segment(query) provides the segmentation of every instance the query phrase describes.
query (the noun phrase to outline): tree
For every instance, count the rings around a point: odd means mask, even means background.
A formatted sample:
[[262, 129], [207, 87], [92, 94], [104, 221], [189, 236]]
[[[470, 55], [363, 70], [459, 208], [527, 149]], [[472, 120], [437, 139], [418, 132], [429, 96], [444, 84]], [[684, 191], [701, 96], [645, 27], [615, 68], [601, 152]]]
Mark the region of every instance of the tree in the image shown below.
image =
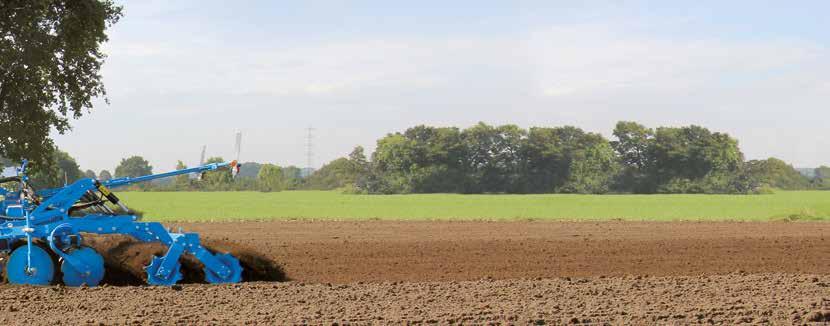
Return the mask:
[[815, 173], [814, 182], [818, 188], [826, 189], [830, 188], [830, 167], [826, 166], [822, 166], [815, 169]]
[[366, 192], [366, 189], [370, 181], [373, 178], [371, 174], [371, 166], [367, 159], [362, 146], [356, 146], [349, 155], [348, 159], [351, 164], [351, 173], [353, 176], [353, 180], [351, 180], [352, 191], [357, 192]]
[[361, 146], [357, 146], [352, 151], [348, 157], [342, 157], [334, 160], [326, 164], [307, 178], [305, 186], [310, 189], [323, 190], [342, 189], [351, 192], [367, 192], [366, 187], [367, 179], [371, 178], [369, 175], [369, 164], [364, 154], [364, 150]]
[[56, 150], [53, 154], [54, 160], [58, 168], [58, 176], [61, 181], [60, 184], [66, 184], [74, 182], [83, 177], [83, 173], [80, 168], [75, 159], [66, 152], [60, 150]]
[[[179, 175], [175, 177], [173, 184], [175, 189], [185, 189], [189, 188], [190, 184], [190, 177], [187, 173], [182, 175]], [[175, 169], [180, 170], [187, 169], [187, 166], [180, 160], [178, 160]]]
[[[17, 160], [24, 158], [31, 160], [33, 170], [55, 171], [51, 154], [55, 149], [49, 134], [53, 129], [61, 134], [70, 129], [69, 118], [79, 118], [92, 108], [92, 98], [105, 96], [105, 90], [99, 72], [105, 57], [99, 46], [108, 40], [106, 30], [122, 16], [122, 8], [107, 0], [9, 0], [0, 2], [0, 140], [0, 156]], [[48, 176], [54, 180], [59, 176]]]
[[283, 178], [281, 183], [284, 190], [295, 190], [301, 188], [305, 180], [302, 177], [302, 169], [295, 166], [281, 167]]
[[[398, 173], [380, 179], [390, 186], [407, 179], [407, 192], [423, 193], [442, 192], [461, 192], [465, 188], [464, 171], [465, 150], [460, 130], [456, 128], [442, 128], [420, 125], [408, 129], [401, 135], [405, 141], [397, 142], [396, 138], [389, 138], [393, 141], [382, 148], [393, 151], [387, 154], [397, 155], [401, 161], [396, 162]], [[392, 163], [380, 156], [379, 167], [385, 163]], [[385, 172], [378, 171], [378, 176], [386, 176]]]
[[120, 164], [116, 167], [115, 172], [115, 177], [119, 178], [124, 177], [136, 177], [141, 176], [148, 175], [152, 174], [152, 166], [150, 166], [148, 161], [146, 161], [143, 157], [139, 156], [133, 156], [121, 160]]
[[361, 146], [356, 146], [350, 153], [348, 157], [349, 161], [354, 165], [354, 168], [359, 170], [367, 166], [368, 162], [364, 152], [364, 148]]
[[651, 151], [653, 164], [649, 172], [654, 179], [656, 188], [649, 191], [676, 193], [722, 193], [733, 192], [737, 188], [746, 188], [742, 186], [736, 187], [733, 177], [738, 175], [743, 164], [743, 155], [738, 146], [738, 142], [727, 134], [712, 132], [705, 128], [694, 125], [680, 128], [666, 127], [658, 128], [655, 134], [653, 147]]
[[413, 151], [409, 154], [412, 159], [412, 164], [409, 168], [412, 192], [423, 193], [448, 192], [466, 192], [470, 183], [465, 172], [469, 155], [468, 150], [464, 143], [462, 133], [457, 127], [434, 127], [418, 126], [408, 129], [404, 134], [410, 141]]
[[257, 177], [257, 181], [261, 190], [264, 191], [279, 191], [283, 189], [283, 176], [282, 169], [278, 166], [271, 164], [261, 164]]
[[86, 170], [84, 173], [84, 177], [87, 178], [93, 179], [97, 179], [97, 177], [96, 173], [92, 170]]
[[413, 161], [414, 143], [402, 134], [401, 133], [391, 134], [377, 141], [376, 149], [372, 156], [372, 160], [374, 164], [374, 173], [375, 179], [366, 190], [373, 193], [407, 193], [412, 192], [413, 187], [410, 180], [411, 169], [415, 166]]
[[[513, 125], [495, 127], [481, 123], [461, 131], [457, 128], [440, 128], [421, 125], [380, 138], [370, 161], [366, 160], [362, 148], [358, 147], [346, 158], [340, 158], [329, 163], [308, 179], [308, 186], [315, 189], [332, 189], [354, 184], [357, 191], [372, 193], [471, 193], [494, 192], [519, 193], [603, 193], [614, 191], [689, 193], [747, 193], [753, 191], [751, 164], [745, 164], [737, 141], [724, 133], [712, 132], [700, 126], [658, 128], [654, 130], [634, 122], [618, 122], [614, 131], [615, 141], [610, 141], [601, 135], [570, 126], [549, 128], [536, 127], [525, 130]], [[782, 162], [770, 161], [776, 172], [772, 177], [776, 183], [791, 187], [798, 187], [804, 182], [792, 175], [793, 169]]]
[[107, 170], [101, 170], [98, 176], [100, 181], [105, 181], [113, 179], [111, 173]]
[[654, 134], [653, 130], [635, 122], [621, 121], [617, 123], [613, 133], [617, 140], [611, 142], [611, 145], [618, 157], [622, 166], [622, 170], [617, 183], [617, 188], [622, 191], [647, 192], [655, 188], [649, 176], [649, 170], [653, 165], [653, 153], [649, 152], [653, 149]]
[[56, 148], [51, 154], [50, 161], [55, 163], [51, 170], [35, 170], [32, 174], [32, 184], [37, 187], [58, 187], [78, 180], [84, 175], [76, 161], [69, 154]]
[[354, 185], [355, 177], [351, 162], [346, 158], [341, 157], [326, 164], [309, 176], [306, 185], [309, 189], [320, 190], [329, 190], [341, 188]]
[[768, 187], [786, 190], [797, 190], [806, 189], [811, 186], [809, 179], [800, 173], [793, 167], [780, 159], [774, 158], [770, 158], [765, 160], [753, 160], [748, 162], [744, 165], [744, 169], [750, 178], [749, 182], [753, 188]]
[[539, 193], [556, 192], [587, 193], [603, 193], [608, 191], [617, 170], [617, 164], [613, 150], [607, 140], [599, 134], [587, 133], [576, 127], [566, 126], [554, 128], [531, 128], [521, 152], [523, 163], [523, 192]]
[[467, 187], [467, 181], [464, 172], [465, 160], [467, 160], [466, 148], [462, 139], [461, 133], [458, 128], [441, 128], [422, 126], [411, 127], [403, 133], [390, 134], [378, 141], [375, 151], [372, 155], [371, 172], [365, 180], [366, 189], [361, 190], [374, 193], [400, 193], [463, 192]]
[[616, 126], [612, 134], [618, 139], [610, 143], [619, 156], [623, 164], [631, 167], [639, 171], [644, 171], [650, 166], [651, 160], [649, 152], [654, 134], [653, 130], [635, 122], [619, 121]]
[[[203, 182], [205, 186], [208, 190], [229, 190], [233, 182], [233, 178], [230, 172], [226, 170], [219, 170], [205, 173], [203, 178]], [[222, 163], [226, 161], [221, 157], [210, 157], [204, 164], [218, 163]]]
[[560, 188], [559, 192], [590, 194], [598, 194], [610, 192], [615, 177], [619, 170], [619, 166], [614, 151], [608, 142], [601, 136], [597, 134], [587, 134], [583, 148], [573, 151], [567, 179], [564, 185]]
[[494, 127], [481, 123], [466, 129], [462, 133], [462, 140], [466, 149], [465, 172], [468, 182], [468, 187], [465, 192], [475, 193], [486, 192], [506, 192], [516, 188], [516, 184], [519, 180], [520, 159], [519, 154], [527, 132], [514, 125], [507, 125]]

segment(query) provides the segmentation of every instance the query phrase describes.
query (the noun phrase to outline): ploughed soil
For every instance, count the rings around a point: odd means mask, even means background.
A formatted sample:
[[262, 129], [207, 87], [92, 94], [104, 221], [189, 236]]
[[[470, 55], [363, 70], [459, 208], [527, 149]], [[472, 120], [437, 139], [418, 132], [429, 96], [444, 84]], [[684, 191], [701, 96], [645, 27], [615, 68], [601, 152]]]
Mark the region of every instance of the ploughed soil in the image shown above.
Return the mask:
[[419, 222], [365, 221], [361, 222], [284, 221], [266, 222], [175, 224], [226, 247], [246, 246], [280, 264], [290, 282], [255, 282], [227, 285], [186, 284], [172, 288], [107, 285], [90, 289], [85, 288], [0, 286], [0, 298], [4, 303], [0, 324], [29, 323], [137, 323], [234, 324], [251, 322], [263, 324], [468, 323], [502, 322], [507, 323], [677, 324], [700, 323], [822, 323], [830, 319], [830, 223], [810, 222]]

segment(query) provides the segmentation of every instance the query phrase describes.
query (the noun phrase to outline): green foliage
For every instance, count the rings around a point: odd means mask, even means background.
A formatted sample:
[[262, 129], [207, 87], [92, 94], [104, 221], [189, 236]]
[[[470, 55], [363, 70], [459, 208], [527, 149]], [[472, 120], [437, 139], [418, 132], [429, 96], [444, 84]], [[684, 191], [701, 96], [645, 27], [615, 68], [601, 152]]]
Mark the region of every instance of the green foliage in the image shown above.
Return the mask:
[[754, 190], [754, 193], [757, 194], [766, 195], [773, 194], [777, 191], [775, 189], [769, 186], [760, 186]]
[[[212, 173], [208, 172], [203, 174], [200, 184], [205, 190], [215, 191], [224, 190], [231, 190], [234, 181], [232, 175], [226, 171], [218, 171]], [[206, 160], [204, 164], [218, 163], [222, 163], [226, 161], [221, 157], [211, 157]]]
[[732, 182], [729, 178], [738, 174], [743, 163], [743, 155], [740, 151], [736, 140], [725, 134], [710, 131], [705, 128], [696, 126], [678, 128], [660, 127], [655, 134], [652, 152], [654, 165], [649, 171], [655, 182], [651, 185], [657, 188], [657, 192], [708, 193], [729, 193]]
[[387, 193], [407, 193], [412, 191], [410, 181], [411, 168], [419, 168], [414, 165], [414, 158], [412, 152], [414, 152], [414, 142], [408, 139], [404, 135], [397, 133], [378, 140], [376, 150], [373, 155], [373, 161], [377, 171], [370, 177], [373, 181], [367, 183], [370, 192]]
[[654, 134], [653, 130], [635, 122], [619, 121], [616, 126], [612, 134], [618, 139], [611, 142], [611, 145], [618, 154], [621, 161], [624, 165], [629, 166], [638, 171], [645, 171], [652, 166], [652, 156], [650, 152], [652, 146]]
[[353, 188], [358, 182], [358, 178], [364, 176], [368, 168], [368, 164], [362, 147], [357, 147], [350, 154], [348, 158], [340, 158], [333, 160], [316, 171], [309, 177], [306, 184], [306, 188], [318, 190], [327, 190], [343, 188]]
[[514, 125], [492, 126], [481, 123], [466, 129], [415, 126], [402, 133], [390, 134], [379, 140], [368, 169], [354, 186], [363, 192], [377, 193], [583, 193], [631, 192], [644, 193], [668, 192], [673, 193], [752, 193], [750, 172], [743, 172], [743, 156], [736, 140], [727, 135], [696, 126], [650, 129], [636, 122], [618, 122], [614, 131], [615, 141], [609, 141], [599, 134], [586, 132], [576, 127], [534, 127], [526, 131]]
[[613, 219], [670, 221], [683, 220], [740, 220], [761, 221], [783, 219], [792, 216], [805, 216], [806, 211], [812, 219], [830, 219], [830, 191], [779, 191], [773, 194], [753, 196], [732, 195], [595, 195], [547, 194], [515, 195], [499, 195], [423, 194], [372, 196], [343, 194], [339, 191], [284, 191], [271, 193], [255, 192], [184, 192], [170, 193], [148, 192], [127, 192], [118, 194], [130, 207], [144, 211], [146, 220], [210, 221], [214, 220], [265, 219], [365, 219], [418, 220], [505, 220], [528, 219], [555, 220], [609, 220]]
[[[811, 181], [785, 162], [774, 158], [744, 162], [737, 141], [726, 134], [711, 131], [700, 126], [648, 128], [633, 122], [619, 122], [614, 130], [615, 140], [611, 142], [599, 134], [587, 132], [575, 127], [536, 127], [524, 130], [514, 125], [492, 126], [482, 123], [463, 130], [450, 127], [415, 126], [401, 133], [390, 134], [379, 140], [371, 161], [367, 160], [363, 147], [356, 147], [348, 156], [333, 160], [306, 178], [301, 177], [303, 170], [292, 166], [282, 168], [275, 165], [250, 162], [244, 163], [240, 174], [233, 180], [230, 173], [215, 172], [205, 174], [202, 181], [190, 180], [189, 176], [177, 176], [173, 182], [140, 186], [145, 190], [203, 190], [210, 191], [243, 190], [275, 191], [300, 189], [327, 190], [339, 189], [344, 192], [393, 194], [414, 193], [559, 193], [598, 194], [611, 192], [736, 194], [767, 193], [772, 189], [796, 190], [826, 187], [830, 179], [830, 167], [816, 168], [816, 178]], [[124, 159], [116, 169], [116, 177], [152, 174], [152, 167], [140, 156]], [[82, 175], [76, 164], [66, 153], [56, 152], [53, 160], [71, 181]], [[207, 163], [225, 162], [220, 156], [208, 159]], [[109, 178], [108, 172], [100, 171], [102, 180]], [[187, 168], [180, 160], [176, 169]]]
[[761, 188], [766, 187], [787, 190], [799, 190], [811, 188], [811, 181], [786, 162], [776, 158], [770, 158], [765, 160], [752, 160], [746, 163], [744, 168], [751, 178], [750, 182], [757, 188]]
[[284, 179], [282, 169], [278, 166], [270, 164], [263, 164], [260, 168], [256, 179], [259, 185], [260, 190], [265, 191], [281, 191], [284, 187], [283, 183]]
[[134, 156], [122, 159], [120, 163], [115, 170], [115, 178], [128, 177], [136, 177], [141, 176], [148, 175], [152, 174], [152, 167], [147, 160], [140, 156]]
[[613, 180], [617, 166], [613, 150], [606, 139], [599, 134], [587, 133], [576, 127], [567, 126], [555, 128], [531, 128], [525, 145], [522, 151], [524, 169], [524, 191], [532, 193], [560, 192], [571, 193], [602, 193], [608, 191]]
[[742, 174], [743, 156], [738, 146], [738, 142], [726, 134], [714, 132], [699, 126], [675, 127], [661, 127], [654, 130], [633, 122], [619, 122], [614, 131], [615, 141], [611, 142], [622, 166], [621, 172], [617, 177], [616, 190], [622, 192], [650, 193], [746, 193], [751, 189], [749, 177]]
[[612, 148], [606, 141], [600, 141], [601, 136], [595, 139], [595, 143], [575, 152], [569, 168], [569, 177], [560, 190], [565, 193], [600, 194], [609, 192], [613, 184], [615, 175], [619, 172], [619, 165], [617, 161]]
[[93, 179], [97, 179], [97, 177], [96, 173], [92, 170], [86, 170], [84, 173], [84, 177], [87, 178]]
[[108, 170], [103, 170], [99, 172], [98, 176], [99, 180], [104, 181], [110, 180], [112, 179], [112, 175], [111, 174]]
[[64, 184], [71, 183], [83, 177], [83, 173], [80, 168], [75, 159], [70, 156], [67, 152], [56, 150], [53, 155], [54, 159], [58, 168], [58, 178], [62, 180]]
[[766, 192], [765, 188], [776, 188], [788, 190], [807, 189], [811, 187], [810, 182], [791, 166], [780, 160], [773, 158], [766, 160], [755, 160], [744, 163], [743, 156], [738, 147], [738, 142], [725, 134], [711, 132], [705, 128], [694, 126], [675, 128], [658, 128], [656, 132], [634, 122], [619, 122], [613, 133], [617, 139], [611, 143], [624, 167], [616, 185], [619, 191], [674, 193], [751, 193]]
[[350, 161], [346, 158], [338, 158], [328, 163], [315, 172], [310, 176], [306, 188], [318, 190], [329, 190], [343, 187], [349, 181], [353, 182], [354, 178], [350, 173]]
[[555, 192], [601, 193], [609, 191], [613, 174], [608, 174], [618, 169], [614, 154], [607, 141], [601, 135], [588, 133], [574, 127], [552, 128], [533, 128], [528, 132], [514, 125], [507, 125], [495, 127], [481, 123], [462, 131], [456, 128], [442, 128], [418, 126], [409, 129], [402, 133], [390, 134], [379, 141], [364, 182], [357, 187], [373, 193], [419, 193], [452, 192], [462, 193]]
[[[176, 176], [173, 182], [173, 186], [177, 189], [188, 189], [190, 186], [190, 176], [186, 174]], [[180, 170], [187, 169], [187, 166], [180, 160], [178, 160], [175, 169]]]
[[818, 188], [825, 189], [830, 189], [830, 167], [826, 166], [822, 166], [815, 169], [815, 176], [813, 182]]
[[122, 8], [107, 0], [8, 0], [0, 2], [0, 114], [0, 152], [1, 156], [17, 161], [26, 157], [31, 161], [34, 174], [40, 173], [44, 182], [53, 184], [58, 176], [51, 175], [56, 169], [53, 159], [54, 145], [48, 134], [53, 130], [62, 133], [70, 129], [69, 118], [79, 118], [92, 108], [92, 98], [106, 96], [100, 73], [105, 56], [99, 45], [107, 41], [106, 29], [120, 19]]
[[285, 190], [295, 190], [300, 189], [303, 185], [305, 180], [302, 176], [302, 169], [295, 166], [288, 166], [286, 167], [282, 167], [282, 171], [283, 179], [282, 184]]
[[650, 172], [653, 171], [654, 161], [654, 156], [652, 152], [654, 143], [654, 132], [653, 130], [635, 122], [622, 121], [617, 123], [613, 133], [614, 137], [618, 140], [611, 141], [611, 145], [614, 149], [621, 164], [621, 169], [620, 173], [617, 177], [615, 188], [619, 191], [641, 193], [652, 192], [654, 187]]
[[49, 160], [55, 164], [48, 170], [40, 169], [31, 173], [31, 181], [32, 185], [38, 188], [44, 188], [57, 187], [74, 182], [83, 177], [84, 175], [76, 161], [69, 154], [58, 149], [54, 149]]
[[527, 136], [527, 132], [514, 125], [507, 125], [495, 127], [480, 122], [476, 125], [462, 131], [461, 138], [463, 149], [457, 153], [467, 155], [459, 160], [466, 163], [463, 170], [466, 174], [463, 178], [466, 182], [465, 193], [477, 193], [488, 192], [501, 193], [514, 190], [520, 181], [521, 173], [521, 161], [522, 147], [524, 140]]
[[422, 126], [417, 126], [406, 130], [403, 134], [399, 133], [388, 135], [377, 142], [376, 150], [372, 155], [372, 164], [368, 169], [367, 177], [357, 186], [366, 192], [377, 193], [395, 193], [456, 192], [466, 192], [468, 182], [465, 178], [463, 172], [467, 163], [467, 149], [464, 145], [460, 131], [456, 128], [441, 128]]

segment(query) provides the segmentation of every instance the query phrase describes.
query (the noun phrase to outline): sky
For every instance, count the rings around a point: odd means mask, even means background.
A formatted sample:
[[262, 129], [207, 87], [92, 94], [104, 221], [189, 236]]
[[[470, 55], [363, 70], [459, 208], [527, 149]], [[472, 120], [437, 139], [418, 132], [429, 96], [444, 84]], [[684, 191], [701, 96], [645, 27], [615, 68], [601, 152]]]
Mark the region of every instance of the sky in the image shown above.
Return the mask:
[[609, 137], [617, 120], [634, 120], [651, 127], [698, 124], [736, 137], [747, 159], [779, 157], [799, 168], [830, 164], [830, 26], [828, 1], [383, 1], [298, 1], [122, 0], [125, 16], [109, 30], [110, 41], [103, 46], [108, 57], [102, 69], [109, 105], [98, 99], [90, 113], [72, 122], [73, 130], [54, 137], [57, 145], [76, 158], [82, 169], [113, 169], [124, 156], [140, 155], [149, 160], [157, 172], [172, 169], [179, 159], [190, 165], [198, 163], [202, 145], [207, 146], [207, 155], [234, 159], [234, 133], [243, 133], [240, 160], [306, 167], [306, 128], [313, 127], [313, 167], [318, 167], [360, 145], [371, 151], [379, 137], [420, 124], [467, 127], [481, 121], [490, 124], [516, 124], [522, 127], [574, 125]]

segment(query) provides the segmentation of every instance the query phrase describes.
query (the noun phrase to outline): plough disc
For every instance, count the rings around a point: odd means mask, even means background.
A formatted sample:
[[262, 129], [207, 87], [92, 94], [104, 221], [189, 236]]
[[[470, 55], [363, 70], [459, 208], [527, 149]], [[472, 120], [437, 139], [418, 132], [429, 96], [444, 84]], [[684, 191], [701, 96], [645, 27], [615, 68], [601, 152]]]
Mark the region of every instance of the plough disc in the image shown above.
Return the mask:
[[5, 271], [6, 277], [9, 283], [14, 284], [23, 284], [44, 286], [52, 283], [55, 272], [54, 260], [48, 252], [40, 246], [36, 245], [30, 246], [21, 246], [14, 250], [10, 256]]
[[61, 271], [63, 275], [62, 279], [64, 284], [68, 286], [80, 286], [84, 285], [91, 286], [96, 286], [100, 283], [105, 273], [104, 258], [93, 249], [88, 247], [82, 247], [70, 251], [67, 255], [81, 264], [81, 270], [73, 266], [66, 260], [62, 258], [61, 265]]

